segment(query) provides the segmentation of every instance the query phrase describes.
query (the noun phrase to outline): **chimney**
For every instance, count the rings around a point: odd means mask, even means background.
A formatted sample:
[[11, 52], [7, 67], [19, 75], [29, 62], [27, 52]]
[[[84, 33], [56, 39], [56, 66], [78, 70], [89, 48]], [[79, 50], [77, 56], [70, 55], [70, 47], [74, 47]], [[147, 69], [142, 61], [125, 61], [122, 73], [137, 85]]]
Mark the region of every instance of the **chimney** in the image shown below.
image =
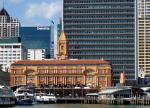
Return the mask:
[[125, 73], [123, 71], [120, 75], [120, 83], [123, 87], [125, 84]]

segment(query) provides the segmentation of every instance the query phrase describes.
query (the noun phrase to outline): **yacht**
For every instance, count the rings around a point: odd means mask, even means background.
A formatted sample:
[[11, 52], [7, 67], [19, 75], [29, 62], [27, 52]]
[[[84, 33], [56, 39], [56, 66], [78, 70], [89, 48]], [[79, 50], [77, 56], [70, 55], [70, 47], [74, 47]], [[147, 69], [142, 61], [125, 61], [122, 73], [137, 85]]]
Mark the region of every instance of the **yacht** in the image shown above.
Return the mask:
[[20, 87], [19, 89], [18, 87], [14, 93], [17, 100], [17, 104], [20, 105], [33, 105], [34, 103], [34, 96], [33, 92], [32, 94], [30, 90], [23, 87]]
[[37, 103], [42, 103], [46, 104], [51, 103], [56, 103], [57, 101], [57, 99], [55, 95], [51, 93], [52, 94], [40, 93], [36, 93], [35, 95], [35, 99]]
[[13, 92], [10, 87], [5, 86], [1, 86], [0, 84], [0, 107], [10, 106], [14, 106], [15, 104], [15, 94], [14, 96]]

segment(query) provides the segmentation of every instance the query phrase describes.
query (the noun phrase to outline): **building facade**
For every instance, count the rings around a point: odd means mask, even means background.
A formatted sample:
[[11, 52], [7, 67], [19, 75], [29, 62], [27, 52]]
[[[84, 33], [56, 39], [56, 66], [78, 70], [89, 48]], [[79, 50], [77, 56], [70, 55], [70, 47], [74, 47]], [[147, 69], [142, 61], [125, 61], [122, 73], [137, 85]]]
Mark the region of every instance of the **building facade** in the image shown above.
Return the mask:
[[[20, 27], [20, 34], [24, 50], [25, 55], [27, 55], [27, 50], [30, 49], [45, 49], [45, 55], [46, 53], [45, 59], [50, 59], [53, 55], [54, 57], [54, 48], [51, 47], [54, 47], [54, 43], [53, 39], [55, 39], [51, 37], [54, 37], [50, 35], [54, 33], [50, 33], [54, 31], [51, 31], [51, 26], [38, 26], [36, 27]], [[27, 56], [25, 56], [24, 59], [27, 59]]]
[[45, 58], [45, 49], [28, 49], [27, 54], [27, 60], [44, 60]]
[[93, 87], [104, 87], [111, 86], [112, 84], [111, 79], [112, 81], [111, 71], [111, 67], [109, 63], [105, 61], [97, 60], [98, 61], [82, 60], [62, 60], [58, 61], [54, 60], [49, 61], [45, 60], [47, 61], [19, 61], [13, 64], [11, 68], [11, 86], [28, 85], [33, 85], [37, 86], [44, 85], [82, 85], [88, 86], [89, 85], [93, 85]]
[[69, 60], [67, 56], [68, 56], [67, 51], [67, 45], [68, 43], [65, 35], [63, 31], [62, 34], [58, 43], [58, 60], [46, 60], [36, 61], [38, 60], [32, 61], [19, 61], [11, 65], [11, 86], [26, 85], [34, 85], [38, 86], [43, 85], [82, 85], [87, 86], [98, 87], [102, 88], [103, 87], [107, 87], [112, 85], [112, 71], [110, 62], [103, 60]]
[[22, 59], [22, 49], [21, 40], [19, 36], [19, 25], [20, 25], [19, 21], [15, 18], [11, 17], [5, 9], [3, 9], [5, 8], [1, 9], [0, 14], [0, 65], [2, 66], [2, 70], [5, 71], [9, 71], [10, 65], [15, 62]]
[[113, 80], [117, 83], [119, 82], [119, 78], [120, 72], [124, 71], [126, 76], [126, 80], [129, 81], [135, 80], [137, 76], [137, 69], [136, 71], [137, 65], [137, 55], [136, 47], [137, 49], [136, 42], [137, 42], [136, 37], [136, 0], [63, 0], [63, 21], [64, 31], [66, 34], [69, 44], [69, 48], [68, 50], [70, 59], [102, 59], [102, 58], [111, 62], [114, 74], [113, 75]]
[[139, 74], [140, 72], [139, 77], [141, 77], [150, 76], [150, 43], [149, 45], [150, 41], [150, 1], [148, 0], [138, 0], [138, 43], [139, 41], [138, 50], [138, 54]]
[[9, 86], [10, 84], [10, 73], [6, 71], [3, 71], [1, 65], [0, 68], [0, 85], [4, 85]]
[[18, 19], [11, 17], [5, 9], [3, 9], [5, 8], [1, 9], [0, 14], [0, 39], [12, 37], [15, 37], [13, 36], [18, 37], [19, 35], [19, 27], [20, 23], [19, 23]]
[[13, 39], [16, 37], [12, 37], [14, 38], [6, 39], [0, 40], [0, 65], [2, 66], [2, 70], [6, 71], [8, 70], [9, 72], [10, 66], [11, 64], [17, 61], [22, 60], [22, 47], [21, 43], [15, 42], [19, 40], [15, 39]]

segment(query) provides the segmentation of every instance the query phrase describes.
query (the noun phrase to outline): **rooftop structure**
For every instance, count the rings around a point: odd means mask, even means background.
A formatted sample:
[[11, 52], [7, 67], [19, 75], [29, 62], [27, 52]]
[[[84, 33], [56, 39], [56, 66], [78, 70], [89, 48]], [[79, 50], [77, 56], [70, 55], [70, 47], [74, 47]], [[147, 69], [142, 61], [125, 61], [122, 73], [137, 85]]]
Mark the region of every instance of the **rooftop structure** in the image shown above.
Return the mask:
[[11, 37], [19, 37], [19, 28], [20, 24], [18, 20], [18, 19], [11, 17], [6, 10], [7, 9], [2, 8], [0, 12], [0, 39], [3, 39]]

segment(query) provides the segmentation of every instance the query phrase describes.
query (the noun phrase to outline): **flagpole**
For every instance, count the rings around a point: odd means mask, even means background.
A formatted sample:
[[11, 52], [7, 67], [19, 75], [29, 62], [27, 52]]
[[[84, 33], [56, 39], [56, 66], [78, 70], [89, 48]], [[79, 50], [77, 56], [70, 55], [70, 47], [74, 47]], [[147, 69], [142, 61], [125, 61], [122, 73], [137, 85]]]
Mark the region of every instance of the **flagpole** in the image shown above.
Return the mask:
[[64, 0], [62, 0], [62, 31], [64, 31], [64, 21], [63, 14], [64, 16], [63, 12], [64, 10], [63, 6]]
[[50, 51], [50, 58], [54, 58], [54, 22], [55, 21], [51, 20], [51, 28], [50, 26], [51, 30], [51, 37], [50, 48], [51, 46]]

